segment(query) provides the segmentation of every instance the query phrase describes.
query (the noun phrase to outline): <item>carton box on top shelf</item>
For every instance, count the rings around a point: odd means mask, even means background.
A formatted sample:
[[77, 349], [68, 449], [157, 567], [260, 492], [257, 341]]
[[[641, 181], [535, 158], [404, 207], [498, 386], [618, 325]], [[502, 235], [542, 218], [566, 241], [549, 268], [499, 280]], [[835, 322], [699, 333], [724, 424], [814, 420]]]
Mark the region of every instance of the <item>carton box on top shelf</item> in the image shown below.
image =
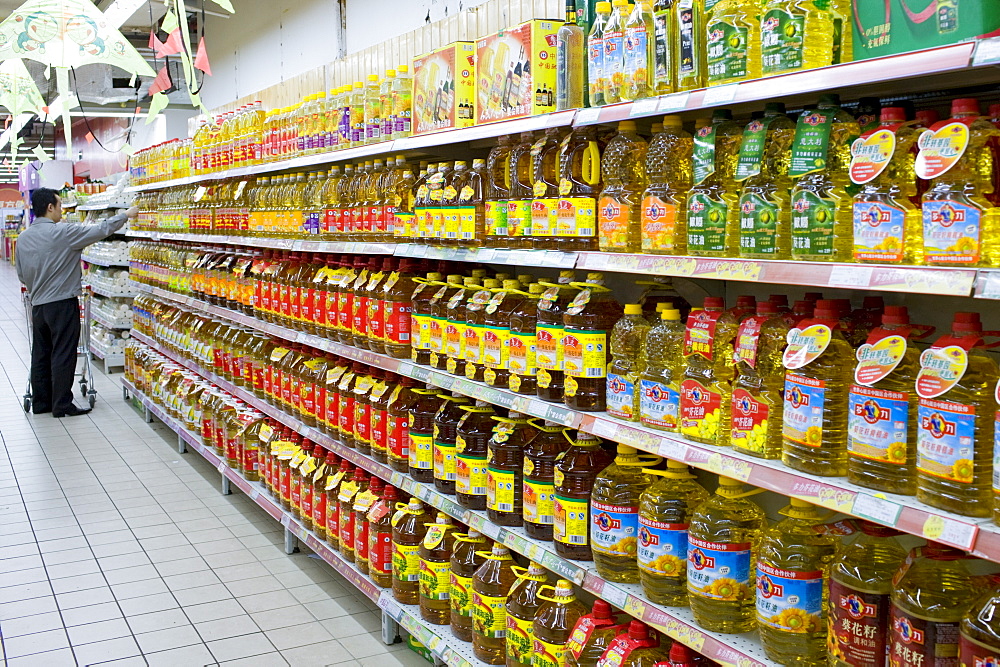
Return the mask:
[[556, 34], [563, 21], [533, 19], [512, 28], [479, 39], [476, 44], [477, 64], [477, 88], [476, 123], [483, 123], [529, 116], [554, 111], [556, 92]]
[[476, 77], [475, 42], [456, 42], [415, 58], [413, 62], [412, 128], [414, 136], [446, 129], [469, 127], [475, 123], [474, 113], [475, 87]]
[[894, 0], [883, 2], [868, 0], [855, 0], [853, 4], [853, 58], [857, 60], [890, 55], [952, 44], [986, 36], [1000, 36], [1000, 2], [976, 0]]

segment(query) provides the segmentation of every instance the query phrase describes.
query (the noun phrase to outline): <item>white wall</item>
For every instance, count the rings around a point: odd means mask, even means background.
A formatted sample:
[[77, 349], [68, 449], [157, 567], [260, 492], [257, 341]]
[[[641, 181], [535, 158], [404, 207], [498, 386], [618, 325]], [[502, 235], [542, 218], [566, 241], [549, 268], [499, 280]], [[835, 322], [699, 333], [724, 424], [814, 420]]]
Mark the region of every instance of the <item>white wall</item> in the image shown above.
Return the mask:
[[483, 4], [487, 0], [346, 0], [346, 16], [347, 20], [346, 51], [349, 54], [418, 28], [428, 22], [427, 17], [432, 22], [453, 16], [459, 12]]

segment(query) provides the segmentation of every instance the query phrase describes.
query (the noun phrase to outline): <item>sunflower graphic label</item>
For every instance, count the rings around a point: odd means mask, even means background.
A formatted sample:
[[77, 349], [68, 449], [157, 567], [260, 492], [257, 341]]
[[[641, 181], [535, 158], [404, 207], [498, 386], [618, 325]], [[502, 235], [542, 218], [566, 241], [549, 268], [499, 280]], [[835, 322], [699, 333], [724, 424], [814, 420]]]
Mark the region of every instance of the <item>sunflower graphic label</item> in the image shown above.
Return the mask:
[[677, 229], [677, 207], [670, 195], [663, 193], [663, 199], [659, 196], [647, 196], [642, 200], [641, 211], [642, 249], [646, 252], [655, 251], [669, 253], [678, 252], [678, 240], [675, 233]]
[[852, 384], [849, 396], [848, 431], [848, 450], [851, 456], [898, 465], [906, 463], [908, 446], [907, 433], [909, 414], [909, 393], [877, 389]]
[[[929, 667], [958, 664], [957, 656], [959, 650], [960, 622], [931, 621], [908, 614], [893, 605], [890, 620], [890, 664], [894, 667]], [[974, 666], [978, 663], [967, 663]]]
[[732, 601], [744, 600], [751, 595], [751, 543], [717, 543], [704, 540], [688, 535], [688, 589], [690, 594], [709, 599]]
[[651, 380], [642, 379], [640, 383], [640, 396], [639, 411], [640, 423], [665, 430], [677, 431], [678, 426], [678, 418], [680, 399], [680, 394], [676, 387]]
[[593, 551], [612, 556], [629, 556], [633, 558], [636, 554], [639, 525], [638, 516], [638, 506], [619, 506], [593, 501], [590, 510], [590, 532]]
[[632, 216], [630, 203], [606, 196], [601, 198], [598, 204], [598, 216], [599, 234], [601, 238], [601, 247], [610, 250], [623, 250], [628, 246], [629, 228], [629, 222]]
[[921, 179], [930, 180], [946, 173], [960, 161], [969, 147], [971, 137], [970, 126], [974, 119], [953, 119], [936, 123], [920, 135], [917, 144], [919, 149], [914, 166], [917, 174]]
[[684, 579], [686, 575], [688, 547], [688, 532], [689, 524], [659, 522], [640, 515], [637, 556], [638, 565], [641, 570], [654, 575]]
[[830, 612], [828, 641], [831, 655], [850, 665], [869, 665], [884, 664], [886, 652], [888, 619], [891, 595], [866, 592], [853, 589], [832, 578], [829, 583], [829, 608]]
[[536, 328], [536, 354], [538, 368], [547, 371], [562, 371], [564, 363], [564, 352], [563, 341], [564, 331], [562, 326], [539, 323]]
[[976, 419], [975, 406], [959, 403], [920, 398], [918, 408], [917, 468], [921, 473], [942, 479], [970, 485], [974, 480], [975, 423]]
[[874, 261], [892, 263], [898, 263], [903, 261], [905, 211], [899, 207], [876, 201], [856, 201], [853, 203], [854, 259], [858, 261]]
[[635, 383], [627, 376], [609, 373], [607, 377], [606, 409], [609, 414], [615, 417], [630, 420], [634, 417]]
[[926, 261], [930, 263], [947, 264], [973, 264], [979, 262], [981, 251], [981, 224], [982, 210], [976, 205], [958, 201], [941, 199], [924, 202], [922, 207], [923, 225], [923, 239]]
[[822, 571], [798, 571], [779, 568], [760, 560], [757, 564], [756, 593], [756, 608], [758, 621], [762, 624], [789, 632], [802, 633], [819, 633], [826, 627], [823, 617], [823, 596], [824, 580]]
[[811, 447], [821, 447], [823, 440], [823, 415], [826, 392], [826, 381], [787, 373], [785, 382], [782, 432], [784, 440]]

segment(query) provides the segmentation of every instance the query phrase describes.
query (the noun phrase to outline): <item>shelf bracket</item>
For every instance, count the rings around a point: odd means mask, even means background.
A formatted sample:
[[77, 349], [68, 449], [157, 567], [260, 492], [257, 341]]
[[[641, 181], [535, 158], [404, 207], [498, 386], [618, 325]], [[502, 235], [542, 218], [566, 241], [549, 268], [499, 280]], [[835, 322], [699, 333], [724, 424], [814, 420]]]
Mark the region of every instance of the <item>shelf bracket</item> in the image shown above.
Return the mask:
[[231, 495], [231, 490], [230, 481], [225, 475], [221, 475], [221, 491], [222, 495]]
[[186, 443], [182, 437], [179, 434], [177, 437], [177, 450], [179, 454], [185, 454], [187, 450]]
[[290, 555], [296, 552], [298, 549], [297, 539], [294, 534], [286, 527], [284, 530], [284, 549], [286, 554]]
[[398, 623], [386, 612], [382, 611], [381, 615], [382, 619], [382, 625], [381, 630], [383, 644], [391, 645], [400, 640], [399, 627]]

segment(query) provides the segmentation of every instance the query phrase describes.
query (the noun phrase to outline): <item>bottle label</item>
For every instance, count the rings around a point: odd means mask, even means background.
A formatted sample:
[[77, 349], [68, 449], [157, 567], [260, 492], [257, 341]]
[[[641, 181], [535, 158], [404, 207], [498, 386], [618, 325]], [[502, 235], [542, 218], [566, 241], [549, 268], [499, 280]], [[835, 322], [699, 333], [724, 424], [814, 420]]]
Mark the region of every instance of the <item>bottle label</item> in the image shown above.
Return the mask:
[[676, 431], [678, 427], [678, 418], [680, 399], [680, 394], [675, 387], [650, 380], [640, 380], [640, 393], [639, 416], [642, 424], [666, 430]]
[[786, 373], [784, 396], [783, 425], [782, 433], [785, 440], [810, 447], [819, 448], [823, 443], [823, 415], [826, 391], [826, 381]]
[[550, 371], [562, 371], [564, 364], [564, 347], [563, 343], [564, 329], [559, 325], [538, 324], [536, 328], [537, 358], [538, 368]]
[[506, 369], [509, 361], [509, 345], [508, 341], [511, 336], [509, 328], [490, 326], [485, 328], [482, 337], [482, 362], [487, 368], [496, 369]]
[[[523, 519], [528, 522], [537, 524], [548, 525], [554, 524], [554, 484], [525, 479], [523, 485]], [[527, 465], [530, 461], [526, 459], [525, 464], [527, 472]]]
[[897, 263], [903, 261], [905, 211], [901, 208], [876, 202], [855, 201], [853, 205], [854, 255], [855, 260], [865, 260]]
[[596, 236], [597, 203], [594, 197], [563, 197], [558, 201], [555, 220], [555, 236], [560, 237], [585, 238], [592, 238]]
[[507, 201], [487, 201], [485, 205], [485, 234], [488, 236], [507, 236], [508, 228]]
[[452, 571], [450, 575], [450, 588], [451, 612], [455, 615], [466, 618], [472, 617], [473, 578], [459, 575]]
[[642, 246], [643, 251], [653, 251], [667, 253], [672, 253], [678, 251], [677, 226], [677, 207], [671, 202], [664, 202], [660, 197], [650, 196], [643, 199], [641, 211]]
[[756, 610], [758, 623], [788, 632], [813, 634], [822, 632], [826, 629], [823, 606], [824, 576], [822, 571], [793, 571], [775, 567], [763, 561], [757, 562], [756, 598]]
[[[556, 232], [556, 214], [559, 200], [555, 198], [535, 198], [530, 205], [532, 234], [537, 237], [540, 236], [553, 236]], [[545, 188], [545, 183], [537, 182], [536, 187], [540, 184]]]
[[472, 613], [475, 633], [481, 636], [494, 639], [503, 639], [506, 635], [506, 607], [507, 597], [499, 597], [489, 596], [474, 592], [473, 597]]
[[456, 448], [454, 444], [438, 441], [434, 441], [433, 452], [433, 460], [434, 478], [445, 481], [454, 481], [456, 478]]
[[962, 632], [959, 641], [959, 664], [965, 667], [988, 667], [994, 665], [1000, 664], [1000, 652], [995, 648], [974, 640]]
[[802, 68], [804, 63], [804, 16], [792, 14], [778, 9], [764, 13], [761, 22], [761, 46], [762, 72], [764, 76]]
[[566, 498], [556, 493], [554, 499], [554, 515], [553, 540], [570, 545], [587, 545], [589, 529], [588, 500], [583, 500]]
[[975, 406], [951, 402], [920, 398], [918, 408], [917, 468], [922, 474], [965, 484], [973, 483], [975, 474], [974, 453], [976, 434], [976, 419]]
[[697, 381], [690, 379], [685, 379], [681, 386], [680, 410], [681, 414], [680, 428], [681, 434], [708, 440], [714, 440], [718, 437], [719, 423], [721, 416], [722, 395], [718, 392], [710, 390]]
[[566, 330], [563, 340], [563, 359], [565, 372], [568, 377], [587, 379], [604, 378], [607, 370], [607, 332], [590, 330], [586, 332]]
[[928, 262], [963, 264], [977, 263], [981, 256], [981, 224], [982, 210], [977, 206], [950, 200], [924, 201], [922, 208], [925, 257]]
[[514, 472], [498, 470], [492, 467], [488, 467], [486, 485], [487, 507], [494, 511], [511, 513], [514, 509], [516, 477]]
[[828, 648], [831, 656], [849, 665], [860, 667], [871, 667], [884, 665], [887, 651], [887, 631], [889, 619], [890, 596], [886, 594], [869, 593], [851, 588], [832, 578], [829, 583], [829, 607], [831, 611], [829, 621]]
[[834, 117], [833, 113], [817, 110], [805, 111], [798, 119], [792, 146], [792, 155], [788, 175], [793, 178], [808, 174], [822, 171], [827, 168], [828, 153]]
[[719, 543], [702, 540], [689, 534], [687, 560], [688, 591], [692, 595], [704, 598], [741, 601], [749, 599], [754, 595], [751, 585], [751, 543]]
[[628, 420], [632, 420], [636, 413], [635, 398], [635, 383], [627, 377], [609, 373], [607, 377], [607, 412], [612, 416]]
[[638, 530], [639, 520], [638, 507], [619, 506], [593, 501], [590, 508], [591, 536], [593, 551], [608, 555], [635, 557], [637, 550]]
[[773, 119], [769, 118], [753, 120], [745, 127], [742, 137], [734, 180], [741, 182], [761, 172], [761, 166], [765, 150], [768, 128]]
[[626, 85], [634, 91], [648, 91], [650, 75], [653, 64], [649, 60], [649, 36], [644, 21], [639, 24], [626, 28], [624, 43], [624, 69]]
[[507, 618], [506, 651], [509, 664], [532, 665], [532, 651], [534, 639], [533, 626], [533, 619], [523, 620], [518, 618], [512, 614], [508, 613]]
[[611, 197], [602, 197], [599, 202], [598, 209], [599, 231], [603, 249], [626, 249], [628, 245], [631, 210], [630, 206]]
[[444, 348], [444, 353], [452, 360], [465, 359], [465, 331], [467, 325], [463, 322], [452, 321], [450, 320], [445, 323]]
[[761, 327], [770, 317], [757, 315], [745, 317], [739, 325], [734, 347], [734, 361], [745, 363], [752, 368], [756, 368]]
[[639, 515], [639, 526], [637, 557], [639, 569], [657, 576], [682, 578], [686, 575], [688, 547], [688, 524], [680, 524], [660, 522]]
[[533, 232], [532, 225], [531, 200], [512, 200], [507, 202], [507, 234], [508, 238], [521, 237], [531, 237]]
[[385, 330], [384, 337], [387, 343], [394, 344], [409, 344], [410, 340], [412, 304], [405, 302], [396, 302], [386, 301], [384, 315]]
[[686, 357], [697, 354], [710, 361], [713, 359], [714, 341], [714, 336], [718, 320], [722, 316], [722, 311], [714, 311], [700, 310], [690, 314], [686, 325], [684, 345], [684, 356]]
[[535, 334], [511, 332], [507, 343], [509, 371], [513, 374], [530, 377], [534, 376], [537, 371], [537, 357], [536, 338]]
[[419, 434], [415, 433], [411, 430], [409, 433], [409, 466], [416, 469], [429, 470], [433, 470], [433, 443], [431, 434]]
[[931, 180], [947, 172], [959, 162], [970, 145], [970, 127], [963, 121], [946, 121], [936, 124], [933, 128], [925, 130], [918, 139], [917, 145], [919, 149], [915, 162], [915, 170], [920, 179]]
[[866, 343], [860, 346], [856, 354], [859, 362], [855, 369], [854, 379], [856, 383], [866, 386], [871, 386], [889, 375], [900, 363], [907, 349], [907, 339], [900, 335], [890, 335], [876, 341], [872, 344]]
[[421, 559], [419, 578], [419, 592], [421, 597], [430, 600], [450, 600], [450, 561], [438, 562]]
[[719, 82], [745, 78], [748, 73], [747, 69], [749, 36], [747, 28], [720, 21], [710, 24], [707, 29], [707, 74], [709, 82]]
[[419, 555], [419, 546], [402, 545], [395, 543], [393, 545], [393, 575], [396, 580], [407, 582], [418, 582], [420, 578], [421, 562]]
[[597, 99], [597, 97], [603, 95], [604, 85], [604, 58], [605, 46], [603, 37], [589, 37], [587, 47], [588, 79], [591, 99]]
[[467, 324], [464, 328], [464, 358], [474, 363], [481, 363], [483, 348], [483, 337], [484, 325]]
[[968, 354], [965, 348], [959, 345], [949, 345], [944, 347], [932, 347], [925, 350], [921, 353], [920, 362], [921, 367], [917, 375], [915, 385], [918, 396], [928, 399], [936, 398], [952, 389], [963, 377], [968, 367]]
[[565, 663], [565, 656], [567, 652], [566, 644], [554, 644], [541, 640], [537, 636], [533, 638], [533, 646], [532, 667], [562, 667]]
[[395, 459], [408, 461], [409, 457], [409, 444], [410, 440], [408, 430], [408, 426], [409, 422], [408, 415], [403, 416], [390, 416], [387, 431], [387, 447], [389, 452]]
[[782, 362], [786, 369], [794, 370], [809, 365], [825, 352], [832, 339], [832, 331], [829, 326], [822, 324], [813, 324], [804, 329], [794, 328], [787, 334], [787, 345], [783, 353]]
[[700, 185], [711, 175], [716, 172], [716, 126], [710, 124], [697, 129], [695, 134], [692, 159], [693, 171], [693, 185]]
[[458, 229], [459, 237], [464, 241], [470, 241], [477, 240], [476, 226], [477, 218], [477, 210], [475, 206], [461, 206], [456, 209], [458, 220]]
[[793, 253], [802, 256], [831, 256], [836, 252], [834, 229], [837, 212], [837, 204], [835, 200], [822, 198], [812, 191], [802, 190], [793, 194], [791, 205], [792, 212], [791, 231]]
[[774, 255], [778, 250], [777, 238], [780, 210], [778, 204], [767, 200], [755, 193], [746, 193], [739, 199], [740, 215], [740, 244], [741, 252], [750, 255]]
[[721, 253], [726, 250], [726, 232], [728, 213], [728, 206], [724, 200], [716, 200], [704, 193], [694, 193], [689, 196], [687, 204], [687, 220], [688, 226], [687, 237], [689, 253], [694, 255], [710, 252]]
[[487, 492], [487, 465], [485, 457], [476, 457], [459, 454], [457, 458], [457, 469], [456, 492], [468, 495], [485, 496]]
[[739, 386], [733, 390], [731, 413], [732, 426], [731, 439], [732, 446], [746, 451], [763, 454], [767, 446], [770, 406]]
[[882, 128], [858, 138], [851, 144], [851, 153], [852, 157], [849, 170], [849, 174], [852, 182], [859, 185], [870, 182], [883, 173], [888, 166], [896, 147], [896, 136], [894, 131], [887, 128]]
[[372, 571], [379, 574], [391, 574], [393, 570], [392, 565], [392, 558], [393, 546], [391, 536], [391, 532], [387, 531], [382, 532], [374, 530], [370, 526], [369, 531], [369, 542], [368, 546], [369, 560], [369, 566]]
[[848, 450], [851, 456], [896, 465], [905, 465], [907, 456], [907, 437], [909, 413], [908, 393], [877, 389], [852, 384], [849, 396], [848, 431]]
[[959, 650], [960, 630], [960, 622], [930, 621], [909, 614], [891, 604], [890, 621], [890, 664], [894, 667], [951, 667], [958, 664], [957, 658]]
[[678, 15], [677, 28], [679, 40], [678, 66], [678, 78], [689, 76], [695, 72], [697, 67], [695, 35], [694, 15], [697, 10], [693, 7], [681, 7]]

